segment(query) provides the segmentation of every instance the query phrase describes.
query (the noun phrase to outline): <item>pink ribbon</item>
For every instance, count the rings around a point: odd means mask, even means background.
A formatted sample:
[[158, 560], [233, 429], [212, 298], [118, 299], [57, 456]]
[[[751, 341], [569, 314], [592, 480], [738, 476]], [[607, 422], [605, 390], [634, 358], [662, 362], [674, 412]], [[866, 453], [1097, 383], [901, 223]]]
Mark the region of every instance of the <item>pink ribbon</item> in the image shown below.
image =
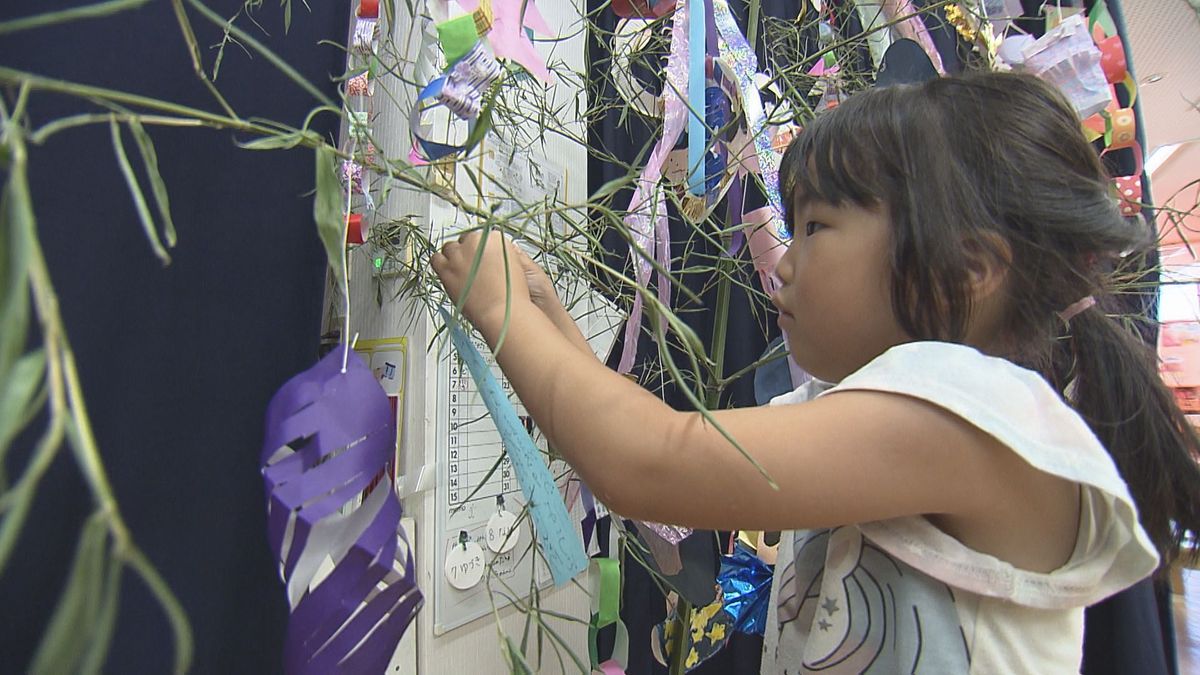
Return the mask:
[[[665, 200], [660, 184], [665, 160], [682, 132], [687, 111], [680, 93], [687, 89], [688, 21], [686, 5], [679, 5], [672, 19], [672, 41], [667, 66], [667, 81], [664, 88], [664, 132], [655, 147], [637, 183], [625, 220], [633, 239], [631, 249], [636, 284], [643, 289], [648, 287], [653, 266], [646, 257], [653, 257], [665, 271], [670, 266], [670, 239]], [[623, 349], [618, 371], [625, 374], [631, 371], [636, 355], [643, 308], [642, 294], [636, 293], [626, 326]], [[658, 276], [658, 298], [667, 307], [670, 301], [670, 279], [661, 271]], [[660, 324], [665, 328], [665, 318], [660, 316]]]

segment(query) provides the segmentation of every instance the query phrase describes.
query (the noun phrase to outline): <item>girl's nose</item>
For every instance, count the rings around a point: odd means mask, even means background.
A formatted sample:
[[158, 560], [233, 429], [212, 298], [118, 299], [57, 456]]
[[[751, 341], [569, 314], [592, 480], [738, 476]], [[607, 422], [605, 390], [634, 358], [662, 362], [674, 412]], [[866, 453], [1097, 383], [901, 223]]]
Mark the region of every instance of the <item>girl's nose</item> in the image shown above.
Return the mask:
[[784, 284], [791, 282], [793, 272], [792, 257], [793, 252], [789, 242], [788, 248], [780, 259], [775, 269], [775, 276]]

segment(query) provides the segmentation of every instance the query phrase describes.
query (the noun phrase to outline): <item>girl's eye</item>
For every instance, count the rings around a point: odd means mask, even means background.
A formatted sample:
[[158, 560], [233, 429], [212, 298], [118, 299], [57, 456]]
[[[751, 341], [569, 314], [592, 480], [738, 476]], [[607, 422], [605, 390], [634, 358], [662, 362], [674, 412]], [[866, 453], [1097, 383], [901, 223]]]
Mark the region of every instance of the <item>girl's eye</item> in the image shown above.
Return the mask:
[[805, 226], [806, 236], [811, 236], [818, 230], [825, 227], [825, 224], [815, 221], [808, 221]]

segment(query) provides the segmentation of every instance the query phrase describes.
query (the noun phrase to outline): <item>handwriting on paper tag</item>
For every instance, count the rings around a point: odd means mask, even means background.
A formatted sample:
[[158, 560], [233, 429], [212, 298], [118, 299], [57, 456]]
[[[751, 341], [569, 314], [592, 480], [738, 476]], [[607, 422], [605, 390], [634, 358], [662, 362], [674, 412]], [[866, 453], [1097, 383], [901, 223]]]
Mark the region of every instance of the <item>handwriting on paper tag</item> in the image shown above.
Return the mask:
[[561, 586], [586, 569], [588, 562], [579, 534], [568, 514], [552, 476], [512, 405], [478, 351], [467, 336], [444, 310], [440, 310], [442, 317], [449, 329], [451, 340], [475, 381], [486, 406], [501, 436], [530, 510], [537, 539], [550, 569], [555, 584]]
[[446, 554], [444, 570], [447, 581], [456, 589], [465, 590], [472, 588], [481, 581], [486, 567], [483, 550], [475, 541], [467, 541], [463, 544], [457, 544]]
[[506, 553], [512, 550], [517, 544], [521, 534], [521, 529], [514, 514], [508, 511], [499, 511], [491, 516], [487, 525], [486, 542], [489, 549], [496, 553]]

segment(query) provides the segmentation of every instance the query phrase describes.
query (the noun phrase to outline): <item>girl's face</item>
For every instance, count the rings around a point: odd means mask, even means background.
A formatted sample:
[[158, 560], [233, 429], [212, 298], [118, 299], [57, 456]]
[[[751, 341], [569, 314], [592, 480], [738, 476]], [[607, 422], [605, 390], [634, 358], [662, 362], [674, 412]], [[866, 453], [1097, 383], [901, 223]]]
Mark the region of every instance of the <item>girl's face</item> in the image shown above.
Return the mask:
[[813, 200], [807, 200], [794, 211], [793, 236], [789, 248], [777, 266], [777, 274], [783, 285], [771, 298], [780, 311], [779, 324], [787, 334], [789, 348], [798, 365], [819, 379], [837, 383], [891, 347], [912, 340], [899, 326], [892, 308], [890, 283], [890, 221], [883, 207], [868, 209], [850, 204], [837, 206]]

